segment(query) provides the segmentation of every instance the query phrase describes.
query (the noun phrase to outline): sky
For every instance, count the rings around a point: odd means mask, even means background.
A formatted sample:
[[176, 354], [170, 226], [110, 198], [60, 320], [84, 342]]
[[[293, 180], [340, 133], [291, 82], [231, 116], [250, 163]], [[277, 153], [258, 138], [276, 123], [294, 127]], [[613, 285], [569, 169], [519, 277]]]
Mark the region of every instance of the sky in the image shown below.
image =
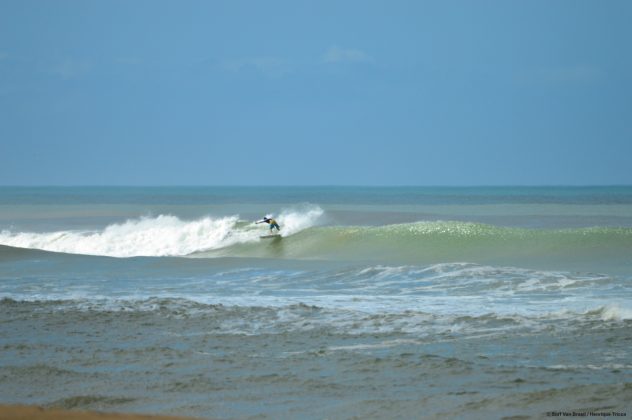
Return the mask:
[[0, 185], [597, 185], [632, 184], [632, 7], [630, 0], [431, 1], [302, 0], [266, 1], [216, 0], [192, 1], [0, 0]]

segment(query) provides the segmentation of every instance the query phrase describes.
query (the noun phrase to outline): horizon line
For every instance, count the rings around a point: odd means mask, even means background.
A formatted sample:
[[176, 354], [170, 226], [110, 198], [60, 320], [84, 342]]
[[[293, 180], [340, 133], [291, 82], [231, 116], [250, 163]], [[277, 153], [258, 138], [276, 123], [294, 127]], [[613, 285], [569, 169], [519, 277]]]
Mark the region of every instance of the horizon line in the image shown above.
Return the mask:
[[443, 185], [439, 184], [267, 184], [269, 185], [261, 184], [0, 184], [0, 188], [86, 188], [90, 187], [101, 188], [241, 188], [295, 188], [299, 187], [306, 188], [417, 188], [526, 188], [574, 188], [597, 187], [632, 187], [632, 184], [625, 184], [620, 184], [447, 184]]

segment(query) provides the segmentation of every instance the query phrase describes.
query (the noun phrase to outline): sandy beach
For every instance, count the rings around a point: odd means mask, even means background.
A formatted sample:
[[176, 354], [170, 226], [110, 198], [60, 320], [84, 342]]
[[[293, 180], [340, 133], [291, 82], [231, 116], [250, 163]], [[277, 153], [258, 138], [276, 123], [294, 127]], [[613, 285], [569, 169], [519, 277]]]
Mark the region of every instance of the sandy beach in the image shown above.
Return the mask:
[[88, 411], [75, 411], [56, 409], [49, 409], [37, 406], [7, 405], [0, 405], [0, 419], [5, 420], [188, 420], [194, 419], [190, 417], [132, 414], [112, 413], [108, 413]]

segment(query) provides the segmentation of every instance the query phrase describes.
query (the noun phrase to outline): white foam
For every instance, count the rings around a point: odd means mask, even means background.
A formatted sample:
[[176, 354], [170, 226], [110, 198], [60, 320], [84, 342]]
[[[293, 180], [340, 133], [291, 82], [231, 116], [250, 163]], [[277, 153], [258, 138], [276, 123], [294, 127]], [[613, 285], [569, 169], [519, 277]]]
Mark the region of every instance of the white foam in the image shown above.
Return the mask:
[[[101, 231], [64, 231], [48, 233], [34, 233], [26, 232], [12, 234], [6, 231], [0, 232], [0, 244], [25, 248], [33, 248], [66, 253], [98, 255], [121, 257], [144, 256], [162, 256], [185, 255], [203, 249], [212, 249], [231, 242], [248, 240], [246, 232], [241, 232], [238, 238], [232, 236], [238, 218], [234, 216], [215, 219], [208, 217], [193, 221], [184, 221], [172, 215], [161, 215], [154, 218], [148, 217], [126, 221], [122, 223], [110, 225]], [[257, 237], [253, 233], [252, 240]]]
[[[144, 217], [110, 225], [99, 231], [63, 231], [43, 233], [31, 232], [19, 232], [15, 233], [5, 230], [0, 232], [0, 244], [10, 246], [68, 253], [120, 257], [149, 256], [183, 256], [196, 252], [221, 248], [239, 243], [257, 242], [261, 233], [261, 227], [253, 224], [244, 224], [238, 226], [239, 216], [215, 218], [209, 216], [194, 221], [186, 221], [171, 215], [160, 215], [156, 217]], [[282, 227], [284, 236], [290, 235], [312, 226], [323, 213], [322, 209], [314, 207], [302, 210], [290, 210], [283, 212], [277, 219]]]
[[307, 205], [302, 207], [288, 209], [281, 212], [277, 220], [281, 226], [281, 233], [283, 237], [297, 233], [318, 223], [319, 219], [323, 216], [324, 212], [320, 207]]
[[410, 339], [399, 339], [395, 340], [389, 340], [374, 344], [358, 344], [339, 346], [331, 346], [327, 348], [330, 351], [351, 351], [366, 350], [383, 349], [405, 345], [418, 345], [422, 343], [420, 340]]
[[547, 366], [546, 369], [553, 370], [601, 370], [624, 369], [632, 369], [632, 365], [628, 364], [623, 364], [615, 363], [613, 364], [595, 365], [591, 364], [585, 365], [566, 365], [562, 364]]
[[609, 304], [602, 307], [598, 312], [602, 320], [607, 321], [615, 321], [628, 320], [632, 319], [632, 310], [626, 308], [622, 308], [616, 304]]

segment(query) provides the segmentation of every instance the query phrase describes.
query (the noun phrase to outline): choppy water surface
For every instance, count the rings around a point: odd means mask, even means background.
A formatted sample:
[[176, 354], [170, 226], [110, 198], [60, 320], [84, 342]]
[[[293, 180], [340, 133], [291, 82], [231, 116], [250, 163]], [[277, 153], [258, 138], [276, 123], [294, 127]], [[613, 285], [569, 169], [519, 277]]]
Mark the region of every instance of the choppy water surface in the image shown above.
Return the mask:
[[[0, 188], [0, 393], [3, 402], [118, 411], [175, 413], [212, 418], [379, 418], [540, 416], [552, 411], [631, 412], [632, 334], [632, 188], [290, 188], [257, 188], [81, 188]], [[266, 228], [251, 221], [272, 212], [282, 226], [282, 239], [260, 239]]]

